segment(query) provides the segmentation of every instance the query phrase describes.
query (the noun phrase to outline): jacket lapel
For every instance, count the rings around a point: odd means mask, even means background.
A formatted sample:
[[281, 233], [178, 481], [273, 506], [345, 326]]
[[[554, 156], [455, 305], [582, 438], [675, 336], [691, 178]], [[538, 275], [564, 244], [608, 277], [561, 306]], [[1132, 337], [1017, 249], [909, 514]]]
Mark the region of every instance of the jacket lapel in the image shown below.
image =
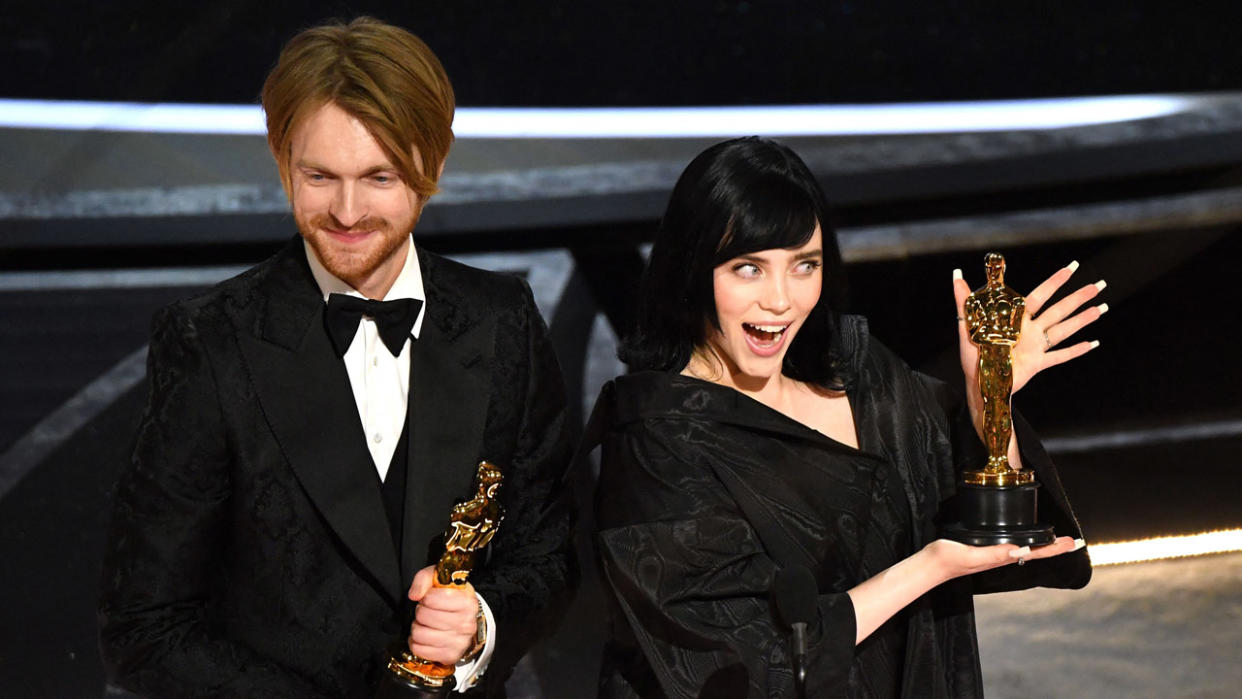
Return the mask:
[[260, 294], [267, 300], [255, 335], [243, 328], [238, 337], [262, 410], [292, 470], [328, 524], [394, 604], [404, 598], [394, 546], [385, 517], [376, 476], [344, 365], [334, 352], [323, 324], [323, 300], [307, 267], [300, 243], [286, 247], [268, 278], [260, 281]]
[[412, 346], [410, 386], [407, 413], [410, 443], [403, 536], [402, 580], [409, 581], [417, 570], [428, 563], [429, 543], [447, 529], [452, 505], [470, 495], [490, 399], [490, 372], [496, 319], [462, 294], [462, 289], [436, 257], [418, 249], [427, 302], [427, 315], [418, 339]]

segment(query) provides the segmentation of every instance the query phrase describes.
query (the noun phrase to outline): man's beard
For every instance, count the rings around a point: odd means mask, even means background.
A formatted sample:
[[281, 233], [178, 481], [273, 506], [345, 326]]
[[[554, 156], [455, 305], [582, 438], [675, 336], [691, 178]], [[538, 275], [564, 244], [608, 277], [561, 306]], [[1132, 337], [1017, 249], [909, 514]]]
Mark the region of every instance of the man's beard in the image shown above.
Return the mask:
[[417, 216], [397, 227], [386, 219], [379, 217], [366, 217], [349, 227], [349, 231], [372, 230], [378, 234], [378, 239], [372, 239], [351, 249], [331, 239], [324, 229], [346, 229], [335, 218], [327, 214], [319, 214], [307, 220], [295, 215], [295, 221], [303, 237], [309, 244], [324, 268], [334, 276], [348, 283], [356, 289], [360, 287], [376, 269], [399, 249], [415, 225]]

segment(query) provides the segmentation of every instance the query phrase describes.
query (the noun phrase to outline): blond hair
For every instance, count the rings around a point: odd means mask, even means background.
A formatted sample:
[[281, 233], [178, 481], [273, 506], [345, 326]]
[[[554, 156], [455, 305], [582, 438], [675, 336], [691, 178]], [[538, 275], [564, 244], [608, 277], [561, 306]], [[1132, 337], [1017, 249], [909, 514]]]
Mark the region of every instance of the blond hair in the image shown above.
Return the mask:
[[[408, 31], [365, 16], [345, 24], [338, 22], [308, 29], [291, 39], [282, 50], [277, 63], [265, 80], [261, 98], [267, 121], [268, 143], [277, 163], [286, 195], [292, 196], [290, 164], [292, 134], [304, 118], [326, 104], [334, 104], [362, 122], [399, 171], [408, 186], [425, 199], [436, 192], [441, 167], [453, 141], [454, 92], [442, 65], [425, 43]], [[421, 174], [414, 160], [415, 148], [421, 157]]]

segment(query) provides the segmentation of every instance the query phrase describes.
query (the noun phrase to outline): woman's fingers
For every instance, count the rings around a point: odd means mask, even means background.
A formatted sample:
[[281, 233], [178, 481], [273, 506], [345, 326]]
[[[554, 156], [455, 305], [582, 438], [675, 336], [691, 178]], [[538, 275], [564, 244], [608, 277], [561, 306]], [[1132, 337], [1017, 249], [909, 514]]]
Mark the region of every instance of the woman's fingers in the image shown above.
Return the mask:
[[1022, 555], [1016, 557], [1026, 561], [1041, 559], [1068, 553], [1076, 550], [1075, 540], [1067, 535], [1056, 539], [1048, 545], [1031, 548], [1027, 547], [1018, 550]]
[[1098, 340], [1078, 342], [1069, 347], [1053, 351], [1046, 352], [1043, 357], [1042, 368], [1046, 368], [1066, 362], [1079, 357], [1098, 347], [1100, 343]]
[[1098, 320], [1108, 309], [1108, 304], [1101, 304], [1087, 309], [1063, 321], [1046, 328], [1044, 332], [1047, 338], [1048, 348], [1055, 347], [1076, 333], [1084, 327]]
[[988, 546], [970, 546], [947, 539], [939, 539], [929, 544], [929, 549], [947, 574], [947, 579], [979, 572], [1007, 565], [1065, 554], [1076, 550], [1083, 545], [1071, 538], [1062, 536], [1047, 545], [1036, 547], [1022, 547], [1012, 544], [1000, 544]]
[[961, 317], [964, 310], [965, 299], [969, 296], [970, 292], [969, 285], [965, 282], [961, 269], [953, 269], [953, 280], [954, 294], [959, 317]]
[[1068, 265], [1060, 269], [1026, 296], [1026, 310], [1032, 316], [1036, 316], [1051, 297], [1070, 277], [1079, 266], [1078, 261], [1073, 261]]
[[1049, 328], [1067, 318], [1079, 308], [1098, 295], [1107, 285], [1103, 279], [1092, 284], [1088, 284], [1062, 299], [1048, 308], [1035, 319], [1044, 327]]
[[961, 269], [953, 269], [953, 292], [954, 292], [958, 334], [960, 340], [968, 340], [966, 330], [965, 313], [964, 309], [965, 301], [971, 292], [968, 284], [963, 278]]
[[972, 366], [977, 357], [976, 349], [969, 339], [967, 324], [965, 318], [965, 301], [971, 292], [970, 287], [964, 279], [960, 269], [953, 269], [953, 289], [955, 300], [957, 330], [959, 342], [959, 353], [968, 378], [971, 374]]
[[1011, 545], [1002, 545], [1007, 547], [1004, 553], [1005, 557], [1004, 563], [1012, 563], [1017, 562], [1022, 563], [1033, 560], [1048, 558], [1077, 550], [1079, 546], [1073, 538], [1067, 536], [1058, 537], [1051, 543], [1046, 545], [1033, 547], [1029, 546], [1018, 547]]

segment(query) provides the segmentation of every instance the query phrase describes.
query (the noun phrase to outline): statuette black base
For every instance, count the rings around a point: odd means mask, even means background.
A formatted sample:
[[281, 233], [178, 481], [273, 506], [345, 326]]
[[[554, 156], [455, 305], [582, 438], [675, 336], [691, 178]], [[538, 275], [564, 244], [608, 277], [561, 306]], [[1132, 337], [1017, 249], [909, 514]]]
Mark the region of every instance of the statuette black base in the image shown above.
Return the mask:
[[1055, 538], [1052, 525], [1037, 523], [1037, 494], [1039, 482], [1005, 486], [985, 486], [960, 483], [956, 501], [959, 521], [945, 526], [943, 534], [947, 538], [970, 545], [981, 546], [1000, 544], [1015, 544], [1021, 546], [1039, 546], [1052, 543]]

